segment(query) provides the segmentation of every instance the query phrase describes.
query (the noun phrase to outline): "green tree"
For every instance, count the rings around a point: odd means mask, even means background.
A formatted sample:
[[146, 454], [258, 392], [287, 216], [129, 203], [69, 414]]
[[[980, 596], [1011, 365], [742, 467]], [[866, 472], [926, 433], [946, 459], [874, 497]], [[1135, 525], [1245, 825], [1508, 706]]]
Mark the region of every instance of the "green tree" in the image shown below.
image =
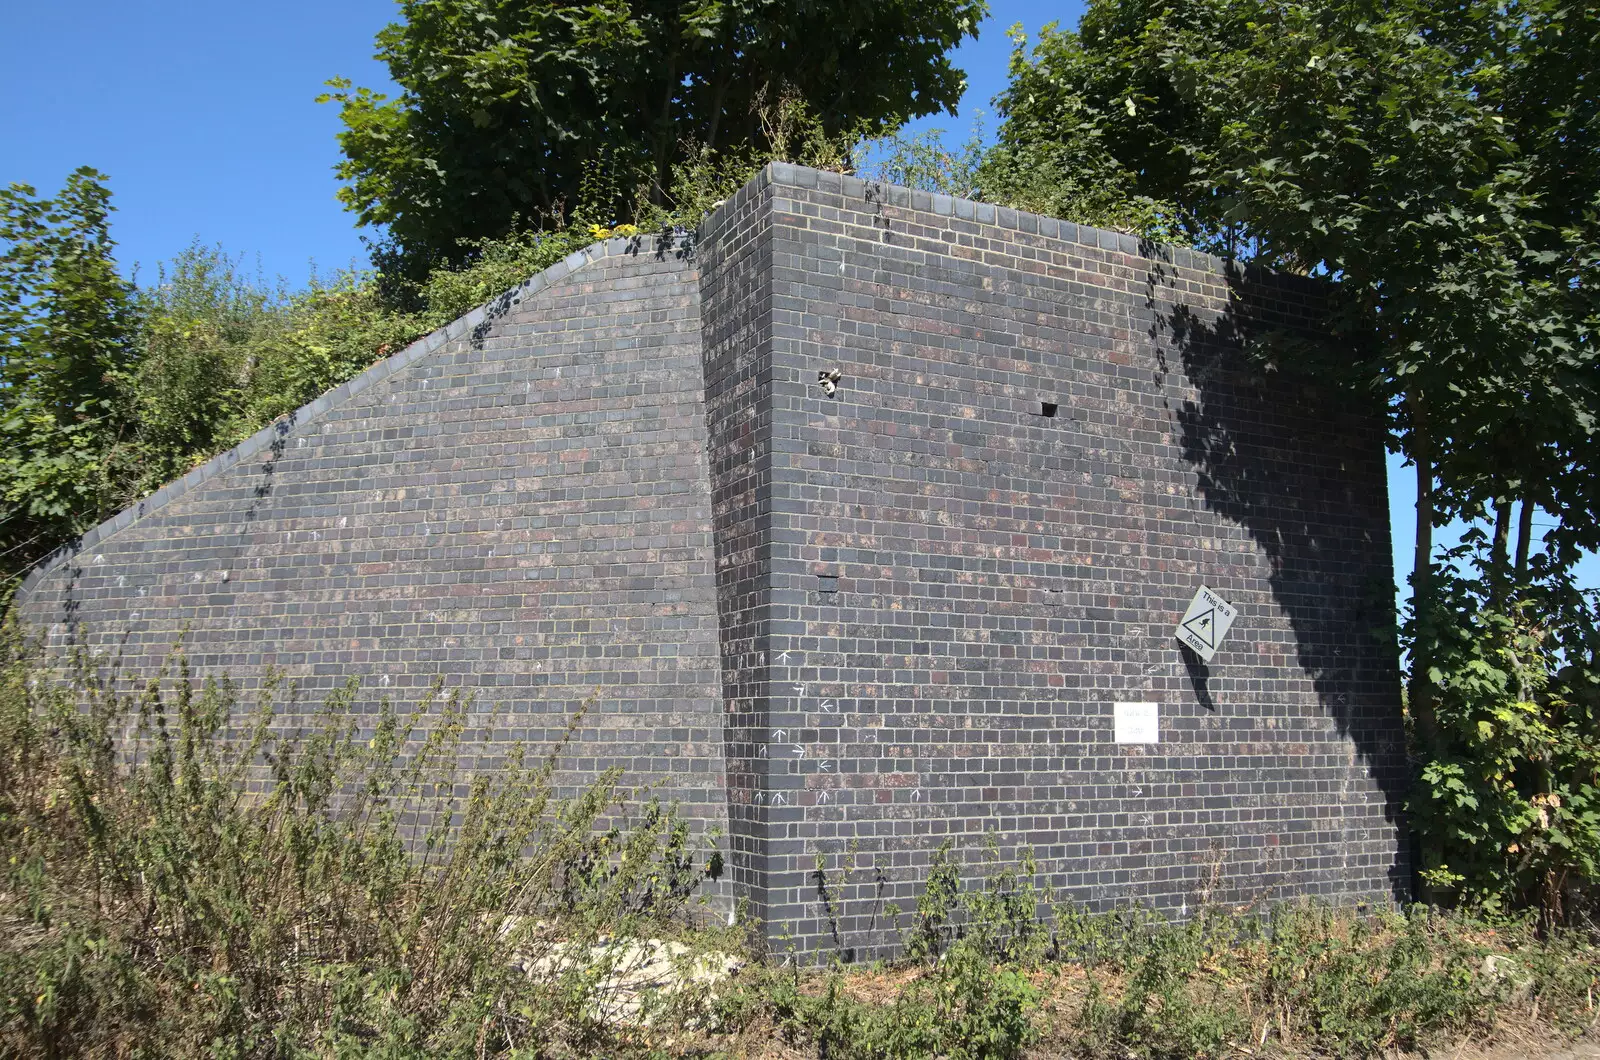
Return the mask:
[[1076, 34], [1058, 32], [1053, 24], [1047, 26], [1031, 58], [1020, 26], [1009, 33], [1014, 44], [1008, 89], [997, 99], [1003, 119], [997, 143], [984, 155], [976, 180], [985, 200], [1092, 225], [1169, 241], [1194, 242], [1176, 221], [1182, 214], [1172, 202], [1151, 195], [1167, 195], [1169, 188], [1154, 180], [1140, 181], [1140, 172], [1113, 150], [1112, 132], [1095, 103], [1097, 81], [1105, 72], [1105, 60], [1086, 49]]
[[[194, 244], [157, 268], [155, 284], [137, 289], [116, 277], [103, 178], [85, 169], [53, 200], [41, 200], [32, 189], [17, 186], [5, 192], [0, 267], [0, 520], [0, 586], [78, 534], [413, 341], [594, 240], [596, 233], [576, 223], [556, 232], [530, 232], [474, 245], [470, 267], [432, 270], [420, 283], [389, 283], [372, 272], [343, 270], [294, 292], [249, 278], [223, 250]], [[683, 188], [698, 201], [726, 192], [726, 182]], [[412, 307], [396, 308], [389, 287], [402, 286]]]
[[118, 405], [119, 379], [131, 362], [135, 315], [130, 285], [117, 274], [109, 230], [110, 196], [103, 174], [84, 167], [72, 172], [56, 199], [40, 198], [34, 188], [16, 183], [0, 191], [0, 429], [0, 560], [7, 569], [22, 569], [98, 519], [110, 498], [124, 422]]
[[245, 411], [259, 381], [263, 353], [290, 324], [286, 296], [242, 275], [238, 261], [217, 248], [196, 244], [157, 268], [157, 283], [137, 291], [141, 322], [136, 349], [137, 364], [125, 374], [121, 401], [133, 429], [136, 473], [119, 485], [119, 506], [151, 492], [252, 432], [258, 424]]
[[[499, 238], [572, 210], [582, 197], [599, 222], [632, 221], [635, 188], [648, 204], [668, 205], [676, 167], [695, 154], [771, 150], [772, 123], [761, 118], [787, 98], [803, 101], [829, 135], [883, 132], [907, 118], [954, 107], [965, 81], [945, 53], [975, 31], [986, 10], [984, 0], [890, 0], [869, 4], [840, 0], [608, 0], [583, 5], [545, 0], [402, 0], [402, 19], [377, 35], [378, 54], [403, 90], [396, 100], [337, 80], [329, 98], [342, 104], [342, 200], [363, 225], [384, 225], [410, 276], [419, 276], [434, 263], [460, 261], [470, 252], [460, 241]], [[597, 202], [595, 187], [620, 189]]]
[[[1600, 227], [1600, 159], [1592, 58], [1600, 41], [1600, 5], [1549, 0], [1378, 3], [1373, 0], [1100, 0], [1091, 5], [1077, 34], [1047, 28], [1030, 55], [1019, 46], [1002, 109], [1000, 152], [1019, 168], [1061, 166], [1077, 181], [1105, 180], [1132, 201], [1151, 205], [1161, 226], [1208, 250], [1326, 279], [1332, 342], [1313, 345], [1268, 335], [1258, 351], [1284, 368], [1309, 368], [1338, 379], [1389, 411], [1392, 444], [1414, 466], [1419, 497], [1412, 611], [1405, 631], [1410, 664], [1409, 703], [1422, 756], [1431, 763], [1464, 763], [1475, 785], [1511, 784], [1524, 824], [1550, 794], [1553, 756], [1564, 756], [1565, 774], [1595, 781], [1595, 740], [1530, 740], [1485, 772], [1493, 726], [1484, 710], [1532, 710], [1546, 733], [1564, 732], [1565, 706], [1593, 694], [1593, 655], [1573, 632], [1594, 601], [1571, 607], [1567, 573], [1582, 549], [1600, 546], [1595, 467], [1600, 381], [1595, 345]], [[1463, 593], [1454, 569], [1434, 554], [1432, 530], [1456, 517], [1485, 525], [1473, 548], [1484, 591]], [[1439, 865], [1473, 843], [1526, 854], [1531, 845], [1508, 824], [1477, 837], [1433, 831], [1431, 855]], [[1536, 509], [1556, 517], [1541, 552], [1531, 545]], [[1512, 873], [1475, 883], [1512, 888]]]

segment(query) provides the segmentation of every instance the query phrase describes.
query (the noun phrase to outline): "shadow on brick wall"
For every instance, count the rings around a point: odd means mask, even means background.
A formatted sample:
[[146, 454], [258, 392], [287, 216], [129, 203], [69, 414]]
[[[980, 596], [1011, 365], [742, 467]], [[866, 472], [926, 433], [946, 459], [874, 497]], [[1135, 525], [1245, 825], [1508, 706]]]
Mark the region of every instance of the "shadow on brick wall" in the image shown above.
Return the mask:
[[[1148, 285], [1151, 338], [1162, 352], [1160, 389], [1174, 352], [1193, 395], [1172, 410], [1176, 436], [1207, 508], [1243, 527], [1271, 564], [1270, 584], [1278, 606], [1291, 624], [1299, 666], [1312, 680], [1319, 702], [1353, 746], [1383, 793], [1386, 819], [1399, 828], [1409, 780], [1401, 715], [1384, 467], [1382, 409], [1364, 408], [1353, 395], [1245, 351], [1283, 350], [1318, 339], [1291, 330], [1297, 316], [1304, 321], [1314, 281], [1232, 270], [1227, 309], [1202, 313], [1169, 297], [1164, 268], [1155, 264]], [[1220, 709], [1210, 685], [1213, 668], [1184, 648], [1191, 684], [1206, 710]], [[1403, 842], [1387, 872], [1396, 898], [1408, 898], [1411, 877]]]

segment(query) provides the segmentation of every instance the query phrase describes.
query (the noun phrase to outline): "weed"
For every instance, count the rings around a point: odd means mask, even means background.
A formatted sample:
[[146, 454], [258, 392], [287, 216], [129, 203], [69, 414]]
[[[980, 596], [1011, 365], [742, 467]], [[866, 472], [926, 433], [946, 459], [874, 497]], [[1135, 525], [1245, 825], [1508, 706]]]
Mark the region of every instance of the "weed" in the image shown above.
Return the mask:
[[830, 972], [819, 994], [805, 991], [798, 971], [775, 981], [769, 994], [781, 1026], [812, 1040], [820, 1056], [842, 1060], [887, 1060], [904, 1057], [943, 1056], [958, 1060], [1005, 1060], [1018, 1056], [1035, 1034], [1030, 1015], [1038, 992], [1015, 968], [997, 967], [975, 945], [960, 939], [932, 965], [905, 983], [885, 1006], [851, 995], [845, 973], [837, 968]]
[[599, 940], [685, 933], [699, 885], [719, 868], [670, 808], [628, 792], [610, 772], [569, 799], [558, 795], [555, 778], [562, 745], [529, 762], [520, 747], [482, 747], [468, 738], [471, 700], [438, 690], [403, 715], [384, 702], [375, 716], [356, 711], [353, 682], [328, 697], [303, 730], [290, 731], [283, 714], [302, 710], [292, 686], [269, 680], [254, 711], [239, 715], [239, 691], [226, 681], [195, 682], [180, 650], [165, 673], [134, 695], [117, 695], [84, 664], [65, 686], [42, 682], [13, 638], [0, 678], [0, 844], [7, 852], [0, 898], [0, 1054], [281, 1056], [347, 1053], [446, 1056], [583, 1054], [614, 1036], [604, 993], [615, 986], [619, 950]]
[[[1600, 961], [1592, 935], [1541, 928], [1534, 915], [1488, 921], [1425, 909], [1370, 915], [1306, 903], [1235, 912], [1208, 905], [1180, 924], [1137, 906], [1097, 913], [1049, 897], [1028, 850], [1006, 860], [995, 842], [965, 857], [946, 844], [934, 853], [896, 965], [805, 971], [758, 968], [713, 988], [700, 973], [737, 944], [696, 921], [695, 905], [722, 862], [671, 808], [626, 788], [614, 772], [565, 797], [555, 780], [564, 740], [541, 756], [472, 739], [482, 717], [469, 699], [438, 689], [410, 710], [359, 711], [354, 683], [311, 707], [287, 681], [267, 680], [249, 710], [227, 680], [196, 682], [181, 651], [143, 688], [123, 694], [81, 654], [64, 683], [50, 681], [11, 635], [0, 650], [0, 1056], [443, 1057], [669, 1056], [740, 1045], [742, 1036], [772, 1027], [827, 1058], [1005, 1060], [1032, 1048], [1098, 1060], [1209, 1058], [1271, 1049], [1285, 1055], [1375, 1056], [1464, 1037], [1489, 1038], [1513, 1021], [1575, 1036], [1595, 1028]], [[866, 883], [849, 848], [816, 862], [817, 895], [845, 954], [857, 951], [833, 911], [840, 886]], [[674, 990], [637, 975], [640, 962], [676, 967]]]

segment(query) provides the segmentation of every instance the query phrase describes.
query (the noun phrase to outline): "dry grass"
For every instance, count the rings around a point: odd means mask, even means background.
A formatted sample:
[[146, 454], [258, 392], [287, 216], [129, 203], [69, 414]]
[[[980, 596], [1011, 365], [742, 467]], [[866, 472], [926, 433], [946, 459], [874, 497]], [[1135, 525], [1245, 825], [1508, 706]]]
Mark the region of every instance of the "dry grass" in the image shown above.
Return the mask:
[[[1562, 1055], [1596, 1032], [1600, 955], [1593, 933], [1536, 934], [1531, 921], [1483, 921], [1419, 908], [1401, 917], [1291, 904], [1266, 911], [1209, 909], [1177, 926], [1133, 910], [1089, 916], [1041, 891], [1030, 860], [1004, 866], [977, 851], [963, 870], [944, 851], [930, 869], [901, 963], [799, 972], [752, 961], [691, 1006], [648, 1005], [649, 1020], [595, 1017], [616, 969], [561, 961], [559, 954], [592, 953], [597, 939], [678, 938], [701, 950], [739, 950], [742, 940], [691, 926], [699, 886], [713, 869], [668, 807], [634, 805], [613, 776], [571, 800], [555, 794], [552, 756], [476, 778], [460, 774], [464, 704], [445, 700], [403, 717], [386, 711], [374, 732], [355, 733], [344, 698], [329, 703], [322, 728], [291, 746], [263, 725], [229, 725], [226, 686], [191, 687], [177, 665], [176, 688], [122, 699], [89, 681], [73, 690], [32, 681], [20, 655], [0, 670], [0, 1042], [0, 1056], [451, 1057], [675, 1057], [1004, 1060], [1039, 1057], [1109, 1060], [1430, 1056], [1485, 1060]], [[244, 767], [264, 767], [271, 784], [250, 797], [238, 785]], [[141, 749], [127, 754], [107, 734], [131, 730]], [[527, 975], [542, 955], [562, 966], [559, 974]]]

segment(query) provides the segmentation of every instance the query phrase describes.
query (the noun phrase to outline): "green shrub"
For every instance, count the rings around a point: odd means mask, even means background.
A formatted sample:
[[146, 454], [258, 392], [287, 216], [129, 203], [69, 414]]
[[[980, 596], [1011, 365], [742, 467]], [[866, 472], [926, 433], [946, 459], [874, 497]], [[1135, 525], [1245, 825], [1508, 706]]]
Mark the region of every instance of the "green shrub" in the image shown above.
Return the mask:
[[700, 855], [685, 823], [657, 802], [634, 800], [611, 773], [568, 799], [555, 786], [559, 747], [531, 762], [519, 747], [481, 746], [468, 735], [475, 714], [459, 695], [433, 695], [404, 715], [384, 703], [376, 715], [356, 712], [354, 683], [329, 696], [297, 735], [283, 716], [307, 710], [289, 685], [269, 681], [252, 712], [239, 714], [239, 691], [226, 681], [194, 682], [179, 651], [168, 674], [134, 695], [117, 694], [82, 661], [67, 685], [46, 681], [13, 641], [0, 678], [0, 848], [6, 851], [0, 895], [0, 1055], [278, 1056], [346, 1054], [399, 1056], [564, 1055], [617, 1047], [604, 1003], [615, 962], [597, 940], [684, 932], [700, 883], [718, 870], [719, 858]]
[[[1578, 591], [1565, 571], [1546, 572], [1538, 581], [1517, 587], [1522, 599], [1513, 601], [1494, 591], [1489, 564], [1477, 557], [1485, 576], [1471, 579], [1445, 567], [1434, 572], [1435, 606], [1411, 615], [1405, 629], [1410, 647], [1427, 647], [1434, 720], [1427, 756], [1409, 807], [1424, 838], [1424, 876], [1436, 901], [1452, 900], [1493, 915], [1524, 907], [1538, 907], [1547, 925], [1583, 919], [1600, 874], [1600, 593]], [[1463, 565], [1475, 557], [1465, 545], [1450, 557]]]
[[[922, 968], [881, 1004], [836, 969], [818, 990], [786, 985], [774, 999], [785, 1027], [814, 1041], [825, 1055], [877, 1058], [930, 1055], [1003, 1055], [1039, 1039], [1083, 1058], [1172, 1060], [1226, 1056], [1274, 1042], [1282, 1051], [1371, 1057], [1494, 1032], [1509, 1011], [1514, 1022], [1545, 1013], [1546, 1022], [1572, 1034], [1593, 1026], [1600, 969], [1592, 936], [1559, 930], [1540, 938], [1534, 919], [1489, 922], [1417, 906], [1406, 914], [1372, 914], [1306, 902], [1277, 904], [1268, 914], [1203, 905], [1192, 918], [1176, 923], [1138, 905], [1095, 914], [1047, 897], [1026, 850], [1015, 862], [1002, 862], [993, 841], [970, 864], [978, 878], [962, 882], [961, 860], [947, 843], [934, 853], [916, 912], [902, 940], [909, 965]], [[1068, 1017], [1045, 1025], [1038, 1014], [1045, 1005]]]
[[1277, 1015], [1277, 1031], [1280, 1038], [1339, 1042], [1350, 1055], [1366, 1055], [1393, 1048], [1411, 1049], [1429, 1038], [1464, 1031], [1492, 1017], [1495, 993], [1483, 989], [1477, 974], [1487, 948], [1472, 942], [1439, 916], [1417, 906], [1405, 917], [1364, 918], [1316, 906], [1281, 906], [1274, 915], [1266, 943], [1266, 967], [1258, 990], [1262, 1008]]
[[[1047, 931], [1038, 916], [1041, 896], [1033, 880], [1036, 867], [1031, 852], [1024, 851], [1019, 864], [1001, 863], [997, 846], [991, 840], [977, 860], [981, 872], [976, 887], [962, 888], [960, 867], [948, 841], [933, 853], [915, 915], [900, 944], [909, 962], [921, 967], [898, 990], [889, 1004], [877, 1004], [851, 995], [845, 973], [836, 965], [820, 992], [804, 990], [798, 973], [774, 979], [770, 996], [780, 1023], [792, 1034], [811, 1039], [823, 1056], [868, 1060], [929, 1056], [987, 1060], [1015, 1057], [1036, 1036], [1030, 1015], [1039, 993], [1022, 972], [1042, 954]], [[826, 859], [818, 855], [816, 875], [819, 896], [830, 911], [833, 889], [826, 872]], [[854, 858], [846, 853], [845, 873], [854, 869]]]
[[1006, 862], [992, 843], [970, 859], [942, 847], [902, 940], [909, 959], [886, 968], [758, 971], [724, 987], [629, 993], [621, 984], [630, 941], [663, 937], [688, 942], [687, 959], [736, 947], [724, 933], [694, 926], [696, 895], [722, 864], [666, 806], [630, 795], [613, 773], [569, 798], [556, 789], [560, 744], [539, 759], [473, 739], [481, 717], [465, 699], [438, 691], [409, 711], [356, 712], [353, 683], [311, 706], [283, 681], [268, 681], [249, 711], [228, 681], [195, 682], [180, 650], [164, 676], [129, 695], [79, 657], [68, 680], [55, 682], [11, 636], [0, 670], [0, 1056], [489, 1056], [683, 1055], [730, 1046], [771, 1025], [829, 1058], [1002, 1060], [1034, 1048], [1103, 1060], [1207, 1058], [1268, 1049], [1291, 1055], [1371, 1056], [1495, 1033], [1508, 1019], [1574, 1035], [1593, 1028], [1600, 969], [1594, 937], [1539, 925], [1534, 916], [1489, 922], [1425, 909], [1373, 916], [1308, 904], [1279, 905], [1268, 915], [1207, 907], [1176, 925], [1140, 907], [1095, 914], [1047, 899], [1028, 853]]
[[961, 881], [961, 867], [948, 840], [933, 852], [912, 923], [901, 942], [907, 958], [937, 961], [957, 942], [965, 943], [972, 951], [1000, 964], [1034, 965], [1049, 947], [1048, 902], [1036, 879], [1037, 862], [1032, 850], [1024, 848], [1015, 863], [1002, 860], [996, 839], [992, 835], [972, 864], [978, 876], [974, 887], [964, 888]]
[[1206, 972], [1236, 944], [1240, 923], [1209, 908], [1189, 922], [1172, 925], [1151, 923], [1139, 912], [1109, 916], [1101, 929], [1080, 930], [1078, 937], [1096, 937], [1095, 958], [1099, 963], [1124, 970], [1126, 977], [1120, 998], [1109, 1000], [1092, 980], [1078, 1016], [1080, 1039], [1088, 1056], [1136, 1056], [1187, 1058], [1215, 1057], [1249, 1032], [1245, 1020], [1226, 993], [1226, 981]]
[[835, 968], [819, 994], [803, 991], [798, 973], [775, 979], [770, 997], [781, 1026], [814, 1042], [820, 1055], [841, 1060], [895, 1060], [901, 1058], [940, 1056], [958, 1060], [1007, 1060], [1018, 1056], [1035, 1035], [1030, 1014], [1039, 993], [1017, 969], [996, 964], [967, 939], [955, 942], [928, 970], [903, 984], [889, 1003], [881, 1004], [852, 997], [844, 973]]

